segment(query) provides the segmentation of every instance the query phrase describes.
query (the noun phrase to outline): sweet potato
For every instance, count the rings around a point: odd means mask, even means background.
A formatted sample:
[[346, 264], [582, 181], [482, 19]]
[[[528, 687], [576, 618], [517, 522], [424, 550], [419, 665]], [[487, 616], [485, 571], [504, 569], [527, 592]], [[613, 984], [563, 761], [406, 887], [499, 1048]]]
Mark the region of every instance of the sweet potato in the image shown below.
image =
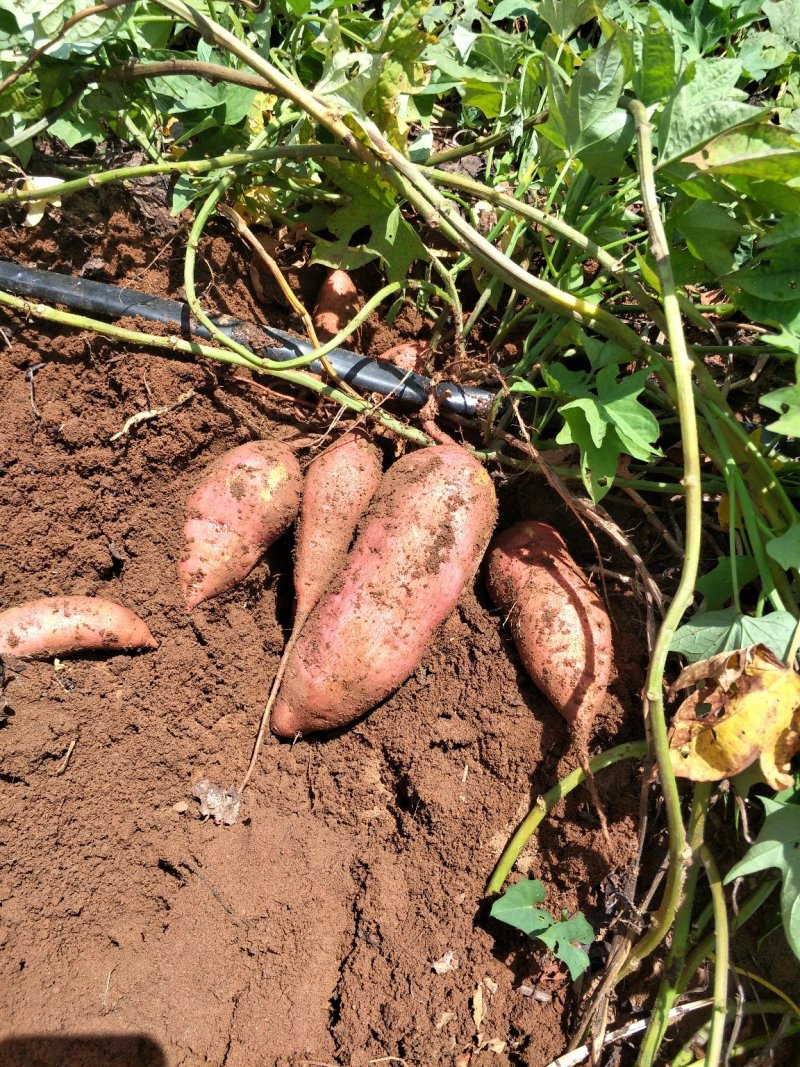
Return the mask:
[[318, 293], [313, 316], [314, 326], [320, 341], [324, 343], [334, 336], [352, 319], [359, 309], [359, 295], [355, 285], [347, 272], [337, 269], [330, 272], [322, 284]]
[[129, 609], [103, 598], [84, 596], [65, 596], [39, 599], [0, 612], [0, 654], [11, 655], [22, 659], [59, 656], [86, 650], [117, 651], [157, 647], [157, 643], [146, 624]]
[[293, 452], [284, 443], [269, 441], [252, 441], [231, 450], [214, 461], [205, 471], [199, 484], [187, 503], [187, 515], [184, 530], [186, 548], [177, 568], [187, 610], [232, 587], [249, 573], [266, 550], [291, 524], [298, 512], [302, 480], [300, 469]]
[[562, 538], [555, 529], [544, 523], [527, 520], [510, 527], [495, 538], [487, 555], [487, 585], [493, 601], [508, 618], [522, 663], [535, 684], [567, 721], [587, 727], [606, 691], [611, 675], [613, 655], [611, 623], [602, 602], [570, 555]]
[[421, 372], [424, 368], [422, 355], [428, 346], [424, 342], [416, 341], [406, 341], [398, 344], [389, 349], [379, 357], [381, 361], [388, 362], [404, 371]]
[[312, 461], [306, 471], [296, 538], [294, 577], [296, 623], [302, 624], [321, 597], [326, 588], [343, 566], [358, 523], [366, 511], [382, 477], [382, 459], [380, 451], [366, 439], [355, 434], [346, 434], [332, 446]]
[[463, 589], [474, 575], [496, 522], [496, 501], [491, 479], [481, 464], [458, 445], [436, 446], [407, 455], [393, 465], [383, 479], [340, 576], [329, 587], [308, 620], [288, 660], [283, 686], [273, 711], [271, 728], [279, 736], [292, 737], [344, 725], [375, 706], [407, 678], [418, 664], [433, 633], [454, 608]]
[[328, 586], [343, 566], [358, 523], [364, 514], [381, 480], [382, 460], [380, 451], [360, 435], [348, 433], [313, 461], [306, 470], [296, 541], [294, 582], [296, 597], [294, 627], [286, 645], [265, 706], [249, 765], [238, 791], [243, 793], [255, 766], [273, 706], [281, 687], [283, 676], [295, 645], [311, 612]]

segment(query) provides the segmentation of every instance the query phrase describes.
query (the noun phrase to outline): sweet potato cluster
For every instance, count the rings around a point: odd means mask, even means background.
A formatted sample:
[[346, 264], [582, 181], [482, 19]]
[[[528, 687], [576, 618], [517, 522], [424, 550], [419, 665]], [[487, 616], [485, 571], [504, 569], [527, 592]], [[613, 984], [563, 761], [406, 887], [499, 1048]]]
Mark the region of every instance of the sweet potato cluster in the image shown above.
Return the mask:
[[[298, 518], [295, 559], [295, 622], [273, 690], [271, 728], [277, 736], [290, 738], [344, 726], [380, 703], [415, 671], [436, 629], [449, 616], [487, 551], [498, 516], [493, 482], [482, 464], [458, 444], [443, 444], [406, 454], [383, 472], [381, 451], [361, 435], [349, 432], [314, 459], [303, 476], [292, 448], [278, 441], [250, 441], [215, 459], [203, 473], [186, 506], [183, 553], [177, 569], [187, 611], [238, 584], [271, 546]], [[499, 533], [489, 548], [486, 569], [488, 592], [510, 626], [522, 663], [540, 690], [568, 721], [586, 726], [607, 690], [612, 664], [611, 626], [603, 604], [570, 556], [561, 535], [545, 524], [528, 520]], [[35, 601], [0, 612], [0, 653], [19, 657], [64, 655], [84, 650], [130, 650], [157, 646], [146, 624], [128, 609], [97, 597], [59, 597]]]

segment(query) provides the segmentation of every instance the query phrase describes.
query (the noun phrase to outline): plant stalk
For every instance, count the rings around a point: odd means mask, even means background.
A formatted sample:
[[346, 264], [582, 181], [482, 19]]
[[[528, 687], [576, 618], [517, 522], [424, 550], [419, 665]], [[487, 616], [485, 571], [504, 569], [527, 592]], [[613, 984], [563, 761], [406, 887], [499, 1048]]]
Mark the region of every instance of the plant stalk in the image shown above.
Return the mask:
[[[486, 888], [486, 895], [489, 896], [500, 892], [519, 855], [536, 829], [557, 803], [585, 781], [584, 769], [578, 767], [537, 799], [528, 814], [513, 835], [497, 863]], [[594, 774], [622, 760], [644, 758], [648, 752], [646, 742], [630, 742], [610, 749], [592, 758], [588, 763], [589, 770]]]
[[644, 211], [651, 237], [651, 249], [661, 284], [668, 339], [671, 349], [684, 464], [683, 483], [686, 503], [685, 553], [679, 585], [660, 628], [652, 655], [645, 686], [645, 712], [662, 785], [669, 832], [669, 866], [662, 901], [652, 926], [632, 950], [621, 971], [621, 978], [636, 969], [642, 960], [660, 944], [671, 927], [679, 905], [685, 874], [685, 832], [676, 780], [672, 769], [664, 707], [663, 678], [670, 645], [675, 631], [692, 600], [699, 565], [702, 529], [702, 491], [699, 447], [692, 378], [692, 361], [686, 345], [668, 247], [657, 198], [652, 156], [651, 128], [644, 105], [635, 99], [624, 102], [633, 116], [636, 127], [640, 184]]

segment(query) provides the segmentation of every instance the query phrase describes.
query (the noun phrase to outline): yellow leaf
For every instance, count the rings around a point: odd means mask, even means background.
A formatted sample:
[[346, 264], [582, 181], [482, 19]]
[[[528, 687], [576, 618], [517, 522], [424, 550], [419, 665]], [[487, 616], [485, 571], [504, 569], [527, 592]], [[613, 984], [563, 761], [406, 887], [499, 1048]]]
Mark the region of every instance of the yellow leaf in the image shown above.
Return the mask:
[[[29, 201], [26, 205], [26, 217], [23, 224], [30, 227], [38, 225], [43, 219], [48, 203], [59, 208], [61, 203], [60, 198], [50, 197], [46, 199]], [[21, 184], [21, 188], [25, 191], [49, 190], [63, 184], [63, 179], [44, 176], [34, 176], [25, 179]]]
[[686, 699], [675, 714], [670, 734], [672, 765], [676, 776], [696, 781], [718, 781], [740, 773], [758, 759], [765, 779], [774, 790], [786, 789], [794, 782], [789, 772], [792, 757], [800, 750], [800, 676], [778, 660], [766, 646], [756, 645], [745, 649], [721, 654], [703, 662], [691, 664], [676, 681], [673, 691], [695, 684], [699, 687]]
[[276, 205], [275, 196], [268, 185], [255, 185], [243, 191], [239, 200], [236, 205], [236, 210], [252, 225], [271, 226], [272, 222], [271, 210]]
[[721, 495], [718, 503], [717, 512], [719, 524], [724, 530], [728, 529], [730, 521], [730, 496], [726, 493]]

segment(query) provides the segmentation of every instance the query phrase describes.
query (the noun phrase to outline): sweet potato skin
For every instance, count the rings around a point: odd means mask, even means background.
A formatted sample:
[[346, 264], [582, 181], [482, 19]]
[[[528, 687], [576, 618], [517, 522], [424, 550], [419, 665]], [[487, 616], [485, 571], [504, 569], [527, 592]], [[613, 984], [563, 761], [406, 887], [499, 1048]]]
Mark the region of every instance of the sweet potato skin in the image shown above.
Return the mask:
[[203, 601], [232, 587], [250, 572], [264, 552], [293, 522], [298, 512], [302, 482], [299, 465], [291, 449], [280, 441], [251, 441], [220, 456], [205, 470], [197, 487], [187, 503], [184, 533], [186, 548], [178, 566], [179, 578], [187, 610], [191, 610]]
[[601, 600], [570, 555], [562, 538], [554, 528], [542, 522], [526, 521], [517, 524], [502, 532], [494, 539], [487, 555], [487, 586], [493, 601], [508, 619], [522, 663], [535, 684], [568, 722], [575, 723], [593, 716], [607, 689], [612, 672], [613, 650], [611, 622]]
[[347, 272], [336, 269], [330, 272], [319, 289], [313, 315], [314, 326], [320, 341], [324, 342], [330, 340], [358, 311], [360, 302], [358, 290]]
[[394, 346], [386, 351], [379, 357], [381, 361], [389, 363], [406, 372], [421, 372], [424, 368], [423, 354], [428, 347], [424, 342], [416, 341], [405, 341]]
[[271, 729], [279, 736], [292, 737], [344, 725], [375, 706], [412, 674], [436, 628], [446, 619], [476, 571], [495, 525], [497, 508], [492, 481], [482, 465], [457, 444], [427, 448], [399, 459], [384, 477], [339, 578], [328, 589], [310, 617], [289, 658], [281, 692], [273, 710]]
[[21, 658], [46, 658], [90, 650], [109, 651], [127, 651], [142, 648], [156, 649], [157, 643], [146, 624], [130, 609], [100, 597], [78, 596], [63, 596], [33, 600], [0, 612], [0, 653]]
[[366, 511], [382, 477], [382, 455], [377, 447], [359, 434], [348, 433], [312, 461], [306, 470], [296, 538], [294, 574], [297, 618], [304, 619], [318, 602], [325, 589], [343, 566], [357, 526]]

